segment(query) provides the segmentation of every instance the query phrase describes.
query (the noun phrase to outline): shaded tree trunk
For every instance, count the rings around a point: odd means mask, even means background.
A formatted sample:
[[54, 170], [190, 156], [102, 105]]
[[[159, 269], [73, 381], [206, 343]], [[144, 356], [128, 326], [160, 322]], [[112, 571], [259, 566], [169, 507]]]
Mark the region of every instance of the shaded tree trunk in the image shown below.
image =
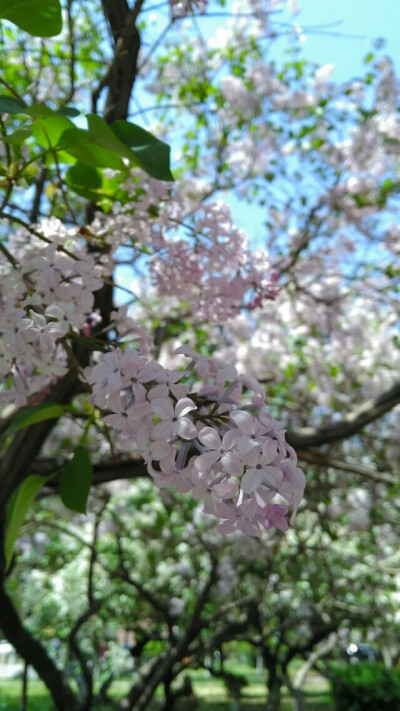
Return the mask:
[[302, 688], [309, 672], [317, 662], [325, 657], [333, 650], [337, 643], [337, 633], [332, 632], [327, 640], [320, 644], [311, 652], [306, 660], [295, 676], [293, 682], [291, 680], [288, 674], [285, 674], [285, 681], [290, 693], [294, 700], [294, 711], [307, 711], [307, 702], [305, 694]]
[[0, 587], [1, 628], [3, 633], [26, 663], [34, 668], [50, 692], [57, 711], [79, 711], [80, 707], [79, 702], [69, 686], [63, 674], [56, 666], [40, 643], [25, 629], [11, 600], [4, 588]]
[[268, 680], [267, 684], [268, 694], [266, 705], [266, 711], [280, 711], [281, 705], [281, 690], [283, 681], [280, 677], [278, 673], [277, 666], [270, 663], [267, 665], [268, 671]]
[[307, 711], [307, 702], [305, 694], [301, 689], [294, 687], [290, 687], [289, 690], [292, 696], [294, 703], [294, 711]]
[[21, 701], [21, 711], [27, 711], [28, 705], [28, 672], [29, 666], [27, 662], [25, 662], [24, 665], [22, 680]]
[[126, 0], [102, 0], [103, 11], [111, 31], [115, 48], [115, 54], [104, 83], [108, 88], [104, 113], [104, 117], [107, 123], [127, 118], [130, 99], [137, 72], [137, 64], [140, 45], [140, 35], [135, 23], [145, 0], [137, 0], [131, 10]]
[[175, 704], [176, 698], [172, 690], [172, 682], [173, 678], [171, 674], [167, 674], [164, 680], [164, 704], [163, 711], [173, 711]]

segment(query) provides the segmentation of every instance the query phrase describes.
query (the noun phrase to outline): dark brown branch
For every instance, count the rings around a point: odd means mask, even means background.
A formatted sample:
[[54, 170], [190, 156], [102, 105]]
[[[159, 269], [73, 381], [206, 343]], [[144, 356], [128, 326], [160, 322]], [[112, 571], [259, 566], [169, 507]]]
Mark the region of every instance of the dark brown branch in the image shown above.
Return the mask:
[[122, 580], [138, 591], [141, 596], [157, 611], [161, 614], [169, 627], [171, 624], [171, 618], [167, 607], [154, 595], [148, 590], [138, 581], [131, 576], [126, 563], [121, 537], [120, 522], [114, 512], [113, 517], [119, 528], [115, 536], [118, 553], [119, 566], [117, 570], [113, 570], [103, 565], [112, 578], [116, 578]]
[[[27, 477], [32, 464], [41, 448], [57, 421], [53, 419], [38, 423], [16, 433], [13, 440], [2, 461], [0, 471], [0, 517], [5, 511], [9, 499], [13, 492], [22, 482]], [[75, 372], [70, 371], [53, 388], [49, 401], [60, 404], [68, 404], [79, 385], [79, 381]]]
[[320, 228], [325, 220], [324, 216], [318, 216], [318, 212], [323, 205], [323, 200], [321, 199], [310, 211], [306, 218], [304, 226], [301, 233], [301, 238], [297, 246], [292, 249], [287, 257], [283, 259], [281, 264], [275, 265], [281, 274], [287, 273], [295, 266], [301, 255], [308, 247], [311, 241], [318, 236]]
[[293, 659], [298, 656], [303, 656], [312, 651], [313, 648], [324, 640], [337, 630], [341, 620], [335, 620], [329, 623], [321, 623], [318, 629], [314, 630], [311, 636], [307, 641], [293, 645], [286, 653], [283, 660], [283, 666], [286, 668]]
[[85, 694], [82, 711], [88, 711], [91, 707], [93, 696], [93, 681], [92, 672], [82, 651], [78, 642], [77, 635], [82, 626], [89, 620], [91, 616], [97, 613], [101, 606], [101, 601], [95, 601], [92, 605], [87, 608], [76, 620], [68, 636], [68, 644], [71, 651], [79, 662], [85, 684]]
[[26, 663], [33, 667], [48, 688], [54, 701], [57, 711], [80, 711], [80, 707], [62, 672], [58, 669], [43, 647], [30, 633], [23, 625], [11, 599], [4, 588], [0, 585], [0, 626], [3, 633]]
[[121, 479], [133, 480], [149, 476], [144, 461], [140, 459], [134, 459], [118, 462], [107, 462], [99, 463], [94, 465], [94, 478], [93, 482], [95, 485]]
[[75, 75], [76, 53], [76, 41], [74, 29], [74, 19], [72, 15], [72, 6], [73, 0], [67, 0], [67, 21], [69, 40], [70, 53], [69, 62], [69, 76], [70, 84], [69, 89], [64, 99], [64, 104], [66, 104], [73, 99], [75, 92]]
[[118, 708], [122, 711], [128, 711], [131, 709], [136, 708], [137, 703], [145, 689], [147, 689], [152, 680], [159, 669], [164, 659], [163, 655], [152, 658], [142, 665], [136, 677], [136, 681], [131, 687], [128, 693]]
[[137, 74], [137, 64], [140, 45], [140, 34], [136, 26], [137, 20], [145, 0], [137, 0], [131, 10], [126, 0], [102, 0], [103, 13], [109, 25], [114, 42], [115, 50], [113, 59], [106, 73], [92, 94], [92, 110], [96, 112], [98, 99], [103, 88], [108, 87], [104, 116], [105, 120], [109, 123], [118, 120], [127, 119], [132, 90]]
[[[133, 480], [148, 477], [148, 472], [142, 459], [130, 459], [128, 460], [111, 460], [93, 464], [93, 485], [96, 486], [118, 480]], [[39, 457], [27, 468], [27, 474], [31, 475], [33, 474], [48, 477], [58, 472], [62, 467], [66, 465], [68, 460], [60, 457]], [[51, 492], [58, 489], [59, 485], [59, 476], [54, 476], [46, 485], [44, 491]]]
[[300, 451], [297, 451], [298, 459], [318, 466], [331, 467], [340, 470], [354, 473], [377, 482], [382, 482], [393, 485], [399, 483], [399, 480], [385, 472], [379, 472], [364, 466], [352, 462], [348, 462], [333, 458], [327, 454], [315, 451]]
[[349, 438], [359, 433], [364, 427], [378, 419], [398, 405], [400, 402], [400, 383], [396, 383], [395, 385], [375, 398], [369, 400], [346, 415], [340, 420], [331, 424], [319, 427], [305, 427], [293, 429], [288, 431], [286, 437], [288, 442], [296, 449], [307, 449], [315, 446], [319, 446]]
[[[159, 684], [167, 680], [170, 682], [180, 668], [179, 665], [183, 657], [187, 655], [189, 651], [190, 645], [196, 638], [201, 630], [204, 622], [201, 618], [201, 612], [208, 598], [210, 590], [216, 579], [217, 564], [214, 560], [210, 573], [204, 586], [200, 591], [197, 597], [190, 622], [185, 631], [185, 633], [174, 648], [168, 650], [162, 663], [157, 667], [153, 676], [143, 691], [140, 697], [133, 707], [138, 711], [145, 711]], [[131, 709], [133, 706], [126, 706]]]
[[86, 658], [79, 644], [78, 637], [78, 633], [82, 626], [87, 622], [90, 617], [98, 612], [104, 600], [96, 599], [94, 595], [94, 569], [97, 558], [97, 550], [96, 546], [98, 537], [98, 532], [102, 517], [108, 502], [108, 497], [102, 504], [101, 508], [96, 514], [93, 529], [92, 541], [90, 545], [90, 552], [87, 589], [88, 607], [78, 618], [72, 628], [68, 637], [68, 642], [70, 649], [77, 659], [80, 665], [85, 685], [85, 693], [82, 711], [90, 711], [93, 700], [93, 675], [91, 667]]
[[29, 222], [33, 224], [38, 222], [40, 214], [40, 207], [46, 181], [48, 173], [48, 169], [45, 165], [40, 171], [34, 181], [35, 185], [34, 199], [33, 200], [31, 210], [29, 214]]

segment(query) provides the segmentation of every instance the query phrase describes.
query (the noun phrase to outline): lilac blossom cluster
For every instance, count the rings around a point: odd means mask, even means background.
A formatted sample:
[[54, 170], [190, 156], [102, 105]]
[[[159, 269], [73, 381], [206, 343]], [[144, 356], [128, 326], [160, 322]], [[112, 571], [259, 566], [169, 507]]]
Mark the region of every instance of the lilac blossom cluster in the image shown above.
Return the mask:
[[205, 13], [207, 9], [208, 0], [169, 0], [171, 11], [172, 18], [183, 17], [186, 15], [195, 13], [196, 12], [201, 13]]
[[279, 292], [278, 273], [271, 268], [271, 262], [267, 250], [261, 248], [255, 253], [251, 251], [246, 234], [234, 224], [229, 206], [220, 201], [198, 204], [193, 214], [193, 203], [179, 186], [172, 188], [133, 170], [130, 178], [122, 185], [129, 195], [129, 200], [107, 215], [98, 214], [92, 226], [93, 232], [102, 237], [114, 251], [122, 244], [131, 244], [136, 254], [143, 249], [148, 257], [149, 276], [157, 297], [167, 298], [170, 302], [185, 304], [195, 316], [197, 322], [208, 321], [219, 324], [238, 314], [242, 308], [253, 309], [261, 306], [264, 301], [273, 300]]
[[117, 350], [99, 356], [99, 362], [84, 373], [92, 388], [91, 403], [104, 411], [104, 422], [117, 433], [119, 440], [135, 450], [145, 461], [150, 475], [158, 487], [172, 486], [183, 493], [191, 490], [194, 499], [204, 499], [204, 511], [222, 520], [217, 529], [224, 533], [239, 531], [251, 536], [259, 536], [264, 529], [276, 528], [287, 531], [289, 506], [293, 506], [292, 523], [302, 498], [305, 482], [304, 474], [297, 466], [297, 457], [292, 447], [285, 441], [285, 432], [266, 410], [262, 388], [255, 380], [239, 374], [232, 365], [219, 365], [215, 359], [194, 353], [190, 347], [184, 346], [176, 351], [191, 359], [185, 371], [169, 370], [143, 356], [133, 349]]
[[190, 303], [191, 309], [199, 320], [222, 324], [226, 319], [238, 314], [242, 308], [252, 309], [262, 304], [264, 300], [272, 300], [277, 296], [278, 290], [277, 282], [278, 274], [272, 270], [269, 255], [264, 249], [251, 254], [245, 234], [233, 224], [230, 207], [220, 201], [203, 205], [197, 209], [194, 228], [191, 234], [182, 237], [175, 234], [172, 238], [165, 234], [163, 241], [151, 264], [151, 276], [159, 296], [178, 297], [180, 301]]
[[[42, 399], [48, 386], [53, 380], [67, 373], [67, 359], [62, 340], [73, 331], [77, 334], [97, 317], [93, 312], [94, 297], [93, 292], [102, 286], [102, 269], [80, 244], [77, 229], [66, 236], [65, 229], [58, 221], [54, 220], [43, 224], [42, 229], [44, 241], [31, 235], [27, 245], [27, 230], [18, 231], [13, 237], [13, 253], [19, 258], [19, 263], [0, 265], [1, 284], [0, 289], [0, 407], [11, 403], [23, 407], [37, 392]], [[57, 244], [63, 237], [69, 248], [62, 250]]]

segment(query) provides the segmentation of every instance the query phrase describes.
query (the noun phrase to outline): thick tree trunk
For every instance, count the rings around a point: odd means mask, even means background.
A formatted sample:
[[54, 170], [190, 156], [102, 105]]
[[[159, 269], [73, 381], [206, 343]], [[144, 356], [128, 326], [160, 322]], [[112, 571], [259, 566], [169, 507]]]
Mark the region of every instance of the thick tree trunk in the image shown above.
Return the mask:
[[165, 655], [157, 658], [153, 658], [140, 669], [139, 677], [136, 681], [127, 695], [121, 702], [120, 707], [121, 711], [130, 711], [133, 709], [146, 709], [149, 702], [152, 698], [158, 685], [162, 683], [165, 677], [169, 675], [172, 667], [171, 662], [171, 654], [170, 652]]
[[145, 0], [137, 0], [131, 10], [126, 0], [102, 0], [103, 12], [108, 22], [113, 37], [115, 48], [115, 54], [105, 81], [108, 88], [104, 113], [104, 118], [108, 123], [127, 118], [132, 89], [137, 75], [137, 63], [140, 46], [140, 35], [136, 25], [137, 18]]
[[27, 662], [25, 662], [24, 665], [22, 680], [21, 701], [21, 711], [27, 711], [28, 707], [28, 672], [29, 666]]
[[173, 678], [171, 674], [168, 674], [164, 680], [164, 702], [163, 711], [172, 711], [175, 707], [175, 703], [176, 699], [174, 694], [172, 690], [172, 680]]
[[268, 665], [268, 681], [267, 685], [268, 691], [268, 695], [266, 705], [266, 711], [280, 711], [281, 705], [281, 693], [282, 681], [278, 675], [276, 666]]
[[307, 711], [307, 702], [306, 697], [304, 693], [301, 689], [293, 689], [292, 693], [294, 704], [294, 711]]
[[[51, 419], [39, 423], [17, 432], [2, 461], [0, 472], [0, 516], [4, 516], [10, 498], [17, 487], [27, 478], [30, 466], [39, 453], [43, 445], [56, 423], [57, 419]], [[64, 405], [69, 403], [81, 384], [75, 371], [70, 371], [52, 388], [51, 395], [46, 399], [50, 402]], [[82, 351], [76, 354], [78, 357], [82, 356], [82, 360], [88, 355]]]
[[[4, 635], [14, 647], [25, 662], [33, 667], [50, 691], [57, 711], [73, 711], [80, 708], [77, 699], [71, 690], [64, 675], [56, 666], [40, 643], [29, 632], [24, 626], [6, 590], [6, 568], [4, 548], [7, 509], [8, 503], [14, 491], [28, 477], [30, 464], [38, 455], [42, 446], [55, 424], [57, 420], [46, 420], [16, 433], [12, 442], [4, 457], [0, 471], [0, 627]], [[80, 386], [78, 378], [74, 371], [70, 371], [53, 388], [49, 401], [61, 404], [67, 404]], [[84, 360], [87, 354], [80, 350], [79, 354]]]
[[24, 627], [10, 598], [4, 589], [0, 587], [1, 628], [3, 633], [26, 663], [34, 668], [51, 693], [57, 711], [79, 711], [80, 706], [77, 699], [70, 688], [63, 674], [56, 666], [43, 647]]
[[266, 711], [280, 711], [281, 705], [281, 683], [277, 681], [272, 685], [268, 685], [268, 696], [266, 706]]

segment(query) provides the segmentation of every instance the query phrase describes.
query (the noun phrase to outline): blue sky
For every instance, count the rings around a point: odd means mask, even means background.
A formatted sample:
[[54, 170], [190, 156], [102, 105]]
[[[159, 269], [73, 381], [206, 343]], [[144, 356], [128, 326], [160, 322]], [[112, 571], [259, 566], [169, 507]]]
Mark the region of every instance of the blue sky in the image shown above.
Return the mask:
[[[336, 67], [333, 79], [340, 81], [346, 80], [362, 71], [362, 59], [370, 49], [374, 39], [383, 37], [387, 42], [384, 52], [393, 58], [398, 72], [400, 68], [400, 0], [300, 0], [301, 9], [295, 19], [305, 30], [306, 40], [303, 46], [305, 57], [320, 64], [333, 63]], [[289, 18], [286, 12], [281, 18]]]

